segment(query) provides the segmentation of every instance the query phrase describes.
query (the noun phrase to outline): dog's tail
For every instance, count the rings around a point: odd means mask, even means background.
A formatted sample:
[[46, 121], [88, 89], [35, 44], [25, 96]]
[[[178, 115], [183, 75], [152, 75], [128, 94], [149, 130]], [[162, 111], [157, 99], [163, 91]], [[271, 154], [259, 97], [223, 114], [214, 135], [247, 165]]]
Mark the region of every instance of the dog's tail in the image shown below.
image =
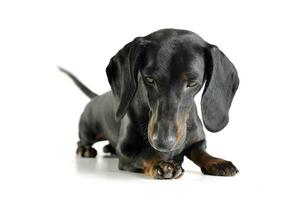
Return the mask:
[[97, 94], [93, 92], [88, 88], [81, 82], [70, 72], [63, 68], [59, 66], [58, 65], [59, 70], [69, 76], [73, 81], [80, 89], [83, 93], [85, 93], [88, 97], [92, 99], [93, 98], [99, 95], [97, 95]]

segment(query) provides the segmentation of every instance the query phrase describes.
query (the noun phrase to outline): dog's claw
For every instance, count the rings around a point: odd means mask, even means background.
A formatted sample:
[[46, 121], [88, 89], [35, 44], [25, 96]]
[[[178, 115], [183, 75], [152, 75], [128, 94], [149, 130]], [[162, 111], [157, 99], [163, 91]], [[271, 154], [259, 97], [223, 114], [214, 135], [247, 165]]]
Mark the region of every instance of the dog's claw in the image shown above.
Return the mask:
[[159, 179], [168, 179], [177, 178], [181, 176], [183, 172], [183, 171], [180, 165], [174, 161], [172, 160], [170, 161], [160, 161], [155, 165], [153, 169], [154, 171], [154, 178]]

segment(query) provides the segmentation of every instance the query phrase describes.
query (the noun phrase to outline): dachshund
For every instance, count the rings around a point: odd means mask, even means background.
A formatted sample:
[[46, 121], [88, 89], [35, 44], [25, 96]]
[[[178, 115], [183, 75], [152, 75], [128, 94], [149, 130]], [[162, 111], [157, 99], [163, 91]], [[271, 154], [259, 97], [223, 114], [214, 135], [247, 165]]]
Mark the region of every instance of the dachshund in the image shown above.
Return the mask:
[[206, 151], [206, 140], [202, 122], [199, 118], [194, 98], [204, 85], [201, 103], [201, 110], [203, 122], [207, 130], [211, 132], [217, 132], [221, 130], [228, 124], [229, 118], [228, 113], [234, 96], [239, 85], [239, 80], [237, 72], [233, 64], [217, 46], [209, 44], [194, 32], [176, 29], [162, 29], [143, 37], [138, 37], [124, 46], [116, 55], [112, 57], [106, 69], [107, 77], [112, 90], [98, 96], [78, 80], [73, 74], [62, 68], [59, 69], [68, 75], [75, 83], [91, 100], [84, 109], [79, 122], [79, 138], [77, 154], [83, 157], [96, 157], [97, 151], [92, 146], [95, 142], [108, 140], [109, 144], [104, 147], [103, 151], [117, 156], [119, 160], [118, 169], [123, 170], [142, 173], [156, 179], [171, 179], [180, 177], [184, 171], [182, 164], [185, 156], [198, 165], [204, 174], [222, 176], [232, 176], [238, 173], [237, 168], [229, 161], [211, 156]]

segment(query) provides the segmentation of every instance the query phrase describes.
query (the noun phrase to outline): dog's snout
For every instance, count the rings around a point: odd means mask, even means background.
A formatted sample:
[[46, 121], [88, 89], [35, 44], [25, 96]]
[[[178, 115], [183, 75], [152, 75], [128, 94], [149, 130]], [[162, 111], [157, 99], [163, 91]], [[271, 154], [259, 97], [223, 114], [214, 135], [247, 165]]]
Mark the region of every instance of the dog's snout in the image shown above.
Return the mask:
[[171, 124], [166, 123], [166, 124], [157, 123], [157, 129], [155, 132], [152, 136], [151, 140], [154, 147], [156, 149], [163, 152], [171, 151], [175, 147], [177, 139], [176, 138], [176, 127]]
[[154, 135], [152, 139], [155, 150], [156, 149], [163, 152], [167, 152], [172, 150], [175, 145], [176, 141], [176, 138], [171, 136], [159, 137], [157, 136], [159, 135]]
[[176, 124], [171, 122], [167, 122], [161, 123], [159, 122], [157, 126], [157, 131], [160, 133], [164, 133], [170, 137], [172, 137], [169, 135], [174, 135], [176, 133], [177, 129], [175, 125]]

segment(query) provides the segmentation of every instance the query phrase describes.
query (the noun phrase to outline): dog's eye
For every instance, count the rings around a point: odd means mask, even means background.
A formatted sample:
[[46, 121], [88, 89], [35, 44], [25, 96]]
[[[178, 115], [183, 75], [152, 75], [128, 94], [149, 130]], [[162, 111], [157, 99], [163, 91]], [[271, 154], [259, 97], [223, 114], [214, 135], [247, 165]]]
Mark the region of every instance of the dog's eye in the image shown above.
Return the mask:
[[145, 78], [147, 82], [147, 83], [152, 84], [154, 83], [154, 79], [151, 77], [147, 77]]
[[194, 87], [198, 85], [198, 83], [194, 81], [191, 81], [187, 83], [187, 87]]

